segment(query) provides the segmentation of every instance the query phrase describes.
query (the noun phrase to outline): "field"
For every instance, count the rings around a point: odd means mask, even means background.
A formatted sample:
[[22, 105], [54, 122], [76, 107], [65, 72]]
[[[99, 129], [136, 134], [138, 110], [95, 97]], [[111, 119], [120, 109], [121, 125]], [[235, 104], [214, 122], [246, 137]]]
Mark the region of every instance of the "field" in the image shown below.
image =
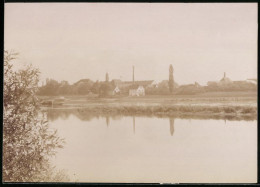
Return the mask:
[[[131, 97], [127, 96], [103, 98], [96, 98], [85, 96], [65, 96], [65, 101], [63, 105], [59, 106], [54, 105], [52, 108], [59, 109], [71, 109], [76, 108], [81, 112], [87, 113], [104, 114], [140, 115], [169, 116], [183, 117], [216, 118], [249, 119], [253, 120], [257, 118], [257, 92], [210, 92], [208, 93], [193, 95], [150, 95], [142, 97]], [[58, 98], [56, 97], [38, 97], [43, 100]]]

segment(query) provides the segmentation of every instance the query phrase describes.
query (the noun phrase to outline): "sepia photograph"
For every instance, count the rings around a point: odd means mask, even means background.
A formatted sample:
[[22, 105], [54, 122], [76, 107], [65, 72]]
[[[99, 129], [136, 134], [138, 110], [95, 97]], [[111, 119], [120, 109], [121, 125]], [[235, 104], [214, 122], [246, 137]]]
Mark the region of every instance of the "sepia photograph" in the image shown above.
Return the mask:
[[257, 100], [258, 76], [257, 71], [258, 3], [4, 3], [3, 123], [2, 182], [7, 183], [33, 183], [37, 182], [66, 183], [188, 183], [257, 183]]

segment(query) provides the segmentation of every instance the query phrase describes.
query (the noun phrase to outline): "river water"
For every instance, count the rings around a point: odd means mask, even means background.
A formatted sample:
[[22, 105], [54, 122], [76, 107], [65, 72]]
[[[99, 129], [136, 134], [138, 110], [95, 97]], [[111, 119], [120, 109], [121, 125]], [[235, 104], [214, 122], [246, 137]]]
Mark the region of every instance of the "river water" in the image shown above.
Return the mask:
[[209, 120], [166, 118], [123, 116], [112, 117], [108, 116], [104, 117], [81, 117], [73, 114], [67, 115], [54, 116], [49, 112], [49, 119], [51, 127], [58, 129], [59, 136], [65, 139], [66, 143], [63, 149], [57, 150], [57, 155], [51, 160], [58, 169], [64, 169], [69, 175], [72, 181], [83, 182], [114, 182], [141, 183], [145, 182], [154, 183], [241, 183], [257, 182], [257, 121], [239, 121]]

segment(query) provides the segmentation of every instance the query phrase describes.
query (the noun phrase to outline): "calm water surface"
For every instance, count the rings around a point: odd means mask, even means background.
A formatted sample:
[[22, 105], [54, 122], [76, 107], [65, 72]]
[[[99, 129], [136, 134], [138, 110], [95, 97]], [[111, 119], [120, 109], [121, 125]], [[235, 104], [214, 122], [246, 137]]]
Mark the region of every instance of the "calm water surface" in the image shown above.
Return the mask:
[[198, 182], [202, 183], [213, 182], [223, 183], [250, 182], [256, 182], [257, 176], [257, 121], [235, 121], [213, 120], [192, 120], [168, 118], [136, 117], [100, 117], [84, 119], [72, 114], [68, 116], [59, 117], [50, 120], [51, 127], [58, 129], [58, 134], [67, 141], [63, 149], [58, 150], [56, 157], [51, 161], [60, 169], [65, 169], [72, 179], [81, 182], [147, 182], [180, 183], [193, 183]]

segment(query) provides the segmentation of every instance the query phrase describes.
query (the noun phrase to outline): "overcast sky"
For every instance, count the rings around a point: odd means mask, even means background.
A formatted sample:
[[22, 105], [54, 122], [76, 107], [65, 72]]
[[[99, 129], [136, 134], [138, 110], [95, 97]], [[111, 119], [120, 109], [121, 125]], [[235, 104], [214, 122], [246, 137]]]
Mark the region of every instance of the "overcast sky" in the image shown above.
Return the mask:
[[132, 80], [132, 66], [135, 65], [135, 80], [163, 80], [168, 79], [168, 68], [171, 63], [174, 69], [174, 77], [177, 83], [182, 84], [194, 83], [196, 81], [203, 85], [207, 82], [222, 79], [224, 71], [231, 80], [241, 80], [257, 77], [257, 3], [227, 4], [212, 3], [212, 4], [176, 3], [137, 3], [16, 3], [7, 3], [5, 7], [5, 33], [4, 44], [6, 50], [14, 50], [20, 53], [17, 64], [21, 66], [27, 63], [31, 63], [40, 69], [42, 79], [49, 77], [59, 81], [66, 80], [72, 83], [84, 78], [89, 78], [93, 80], [105, 80], [105, 73], [108, 72], [110, 79]]

